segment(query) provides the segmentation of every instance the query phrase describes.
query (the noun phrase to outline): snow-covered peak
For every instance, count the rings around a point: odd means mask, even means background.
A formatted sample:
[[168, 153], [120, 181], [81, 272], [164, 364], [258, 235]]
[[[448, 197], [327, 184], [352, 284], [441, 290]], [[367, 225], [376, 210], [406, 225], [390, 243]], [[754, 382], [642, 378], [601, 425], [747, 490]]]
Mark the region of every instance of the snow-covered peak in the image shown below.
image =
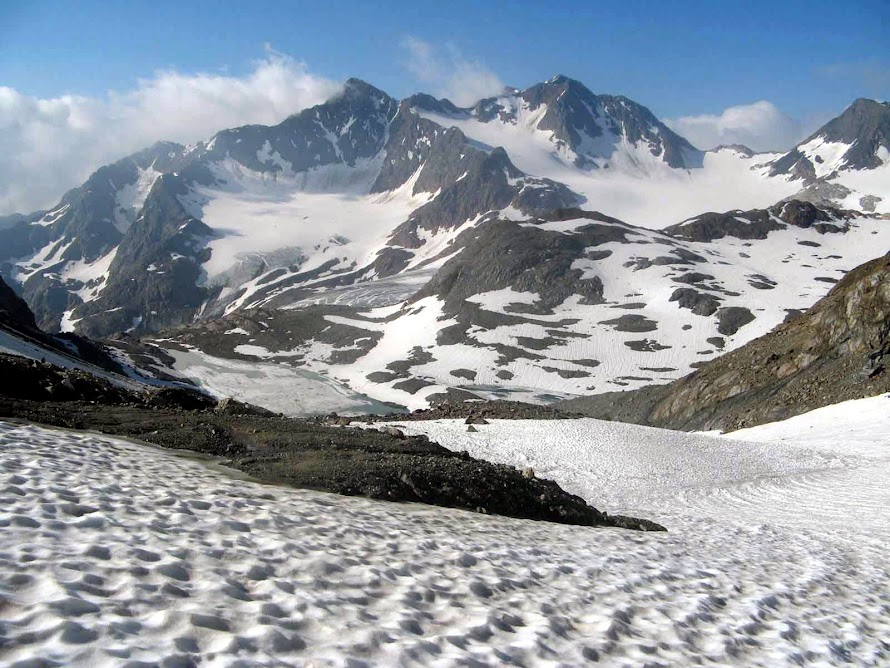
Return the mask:
[[699, 151], [660, 122], [647, 108], [622, 96], [596, 95], [581, 83], [561, 74], [547, 81], [522, 90], [505, 90], [501, 95], [481, 100], [473, 108], [459, 108], [446, 100], [438, 100], [426, 95], [417, 95], [408, 100], [413, 108], [423, 115], [443, 125], [453, 125], [468, 121], [487, 126], [474, 132], [471, 126], [459, 125], [468, 136], [490, 146], [504, 146], [513, 157], [518, 141], [538, 145], [558, 161], [568, 166], [585, 171], [615, 168], [644, 174], [653, 160], [673, 168], [701, 167], [702, 158]]
[[830, 121], [774, 163], [772, 169], [773, 176], [783, 174], [806, 180], [811, 180], [829, 177], [840, 171], [874, 170], [890, 163], [890, 103], [859, 98], [839, 116]]

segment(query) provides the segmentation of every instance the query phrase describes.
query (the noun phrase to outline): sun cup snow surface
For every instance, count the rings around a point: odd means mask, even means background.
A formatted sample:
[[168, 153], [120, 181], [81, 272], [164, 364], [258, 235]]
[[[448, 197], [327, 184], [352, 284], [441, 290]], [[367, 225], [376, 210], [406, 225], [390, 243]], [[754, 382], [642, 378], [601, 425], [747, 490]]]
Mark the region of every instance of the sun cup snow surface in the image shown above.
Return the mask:
[[[59, 665], [273, 665], [577, 665], [599, 660], [601, 665], [885, 665], [890, 655], [890, 598], [884, 543], [890, 535], [886, 506], [868, 508], [868, 521], [823, 522], [820, 506], [831, 501], [828, 482], [858, 489], [866, 506], [880, 490], [856, 482], [870, 470], [885, 477], [890, 466], [886, 449], [857, 450], [852, 454], [780, 441], [764, 445], [581, 420], [577, 421], [497, 421], [469, 434], [456, 422], [411, 423], [449, 447], [464, 448], [550, 476], [571, 490], [597, 490], [588, 500], [606, 510], [644, 509], [671, 529], [667, 534], [563, 526], [404, 504], [393, 504], [255, 484], [168, 452], [109, 438], [0, 422], [0, 664], [14, 665], [40, 659]], [[800, 504], [798, 513], [775, 506]]]

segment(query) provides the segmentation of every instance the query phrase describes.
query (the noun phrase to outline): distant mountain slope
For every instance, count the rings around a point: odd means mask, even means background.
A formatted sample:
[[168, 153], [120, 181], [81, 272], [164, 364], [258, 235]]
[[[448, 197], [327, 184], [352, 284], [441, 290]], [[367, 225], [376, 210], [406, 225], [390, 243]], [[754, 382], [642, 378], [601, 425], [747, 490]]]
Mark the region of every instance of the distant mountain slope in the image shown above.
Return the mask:
[[83, 187], [68, 193], [57, 208], [42, 217], [23, 220], [0, 234], [8, 253], [1, 273], [19, 285], [44, 327], [102, 335], [124, 330], [143, 331], [184, 323], [200, 312], [211, 315], [280, 297], [282, 293], [365, 281], [394, 274], [432, 258], [460, 227], [476, 223], [483, 215], [506, 208], [528, 214], [574, 204], [578, 197], [561, 184], [521, 173], [503, 151], [485, 152], [471, 145], [459, 130], [447, 129], [425, 120], [381, 91], [359, 80], [349, 80], [340, 95], [271, 127], [251, 126], [220, 132], [209, 141], [187, 148], [163, 143], [96, 172]]
[[890, 226], [880, 219], [791, 201], [767, 211], [731, 212], [664, 233], [635, 227], [595, 212], [567, 208], [519, 221], [496, 219], [467, 229], [454, 241], [462, 250], [447, 257], [435, 274], [403, 275], [402, 283], [372, 282], [362, 288], [318, 293], [282, 308], [243, 309], [216, 320], [163, 334], [217, 356], [282, 363], [328, 374], [365, 395], [415, 408], [456, 389], [482, 396], [519, 396], [544, 401], [566, 396], [667, 382], [765, 333], [825, 295], [849, 268], [869, 258], [875, 246], [890, 247]]
[[826, 296], [805, 313], [766, 335], [707, 364], [692, 374], [666, 386], [576, 399], [560, 405], [567, 410], [583, 412], [592, 416], [672, 428], [733, 430], [783, 419], [820, 407], [890, 391], [890, 258], [889, 254], [863, 264], [847, 274]]
[[63, 322], [63, 314], [83, 302], [95, 298], [106, 285], [109, 268], [118, 246], [140, 211], [157, 177], [171, 166], [184, 147], [169, 143], [159, 143], [152, 147], [97, 170], [83, 185], [68, 192], [53, 210], [24, 216], [13, 225], [0, 230], [0, 274], [6, 281], [19, 286], [24, 297], [34, 312], [41, 327], [52, 330], [71, 330], [70, 324]]
[[460, 109], [445, 101], [438, 101], [422, 94], [408, 100], [415, 108], [459, 119], [471, 119], [483, 124], [510, 126], [532, 135], [550, 133], [549, 139], [557, 158], [580, 168], [607, 168], [623, 160], [631, 160], [630, 153], [648, 154], [672, 167], [687, 168], [701, 166], [701, 152], [658, 120], [647, 108], [622, 96], [596, 95], [578, 81], [559, 75], [546, 82], [537, 84], [525, 90], [512, 90], [500, 96], [481, 100], [472, 108]]
[[890, 115], [890, 103], [859, 98], [838, 117], [829, 122], [785, 155], [772, 163], [770, 171], [771, 176], [785, 176], [803, 183], [806, 188], [797, 195], [819, 203], [834, 202], [848, 208], [890, 213]]
[[622, 96], [594, 94], [579, 82], [560, 76], [524, 90], [511, 90], [498, 97], [483, 100], [471, 108], [459, 109], [446, 100], [437, 100], [426, 95], [414, 96], [407, 101], [423, 116], [443, 126], [457, 128], [488, 151], [502, 146], [520, 170], [529, 174], [559, 181], [584, 197], [584, 208], [598, 210], [636, 225], [657, 229], [708, 209], [722, 210], [734, 207], [764, 207], [793, 194], [801, 187], [785, 178], [769, 178], [768, 162], [781, 154], [754, 154], [740, 147], [725, 147], [709, 152], [701, 152], [658, 120], [647, 108]]
[[[328, 101], [272, 125], [227, 129], [190, 147], [162, 143], [96, 171], [84, 185], [67, 193], [53, 210], [16, 218], [0, 232], [0, 275], [29, 303], [41, 328], [104, 337], [127, 331], [135, 337], [160, 331], [210, 345], [216, 353], [297, 365], [334, 377], [377, 399], [418, 407], [442, 392], [524, 393], [542, 400], [668, 381], [770, 330], [796, 311], [807, 308], [849, 269], [889, 244], [890, 226], [861, 209], [881, 210], [888, 184], [874, 180], [883, 173], [882, 112], [863, 101], [829, 136], [875, 146], [876, 163], [854, 153], [840, 173], [808, 181], [774, 168], [783, 157], [730, 146], [702, 153], [661, 123], [647, 108], [621, 96], [597, 94], [564, 76], [521, 90], [511, 90], [466, 109], [423, 94], [399, 101], [361, 80], [351, 79]], [[827, 205], [841, 191], [846, 208]], [[792, 198], [802, 187], [809, 204]]]
[[859, 98], [838, 117], [829, 122], [772, 165], [771, 174], [790, 174], [798, 178], [810, 179], [825, 176], [839, 170], [857, 170], [878, 168], [884, 164], [890, 151], [890, 103]]

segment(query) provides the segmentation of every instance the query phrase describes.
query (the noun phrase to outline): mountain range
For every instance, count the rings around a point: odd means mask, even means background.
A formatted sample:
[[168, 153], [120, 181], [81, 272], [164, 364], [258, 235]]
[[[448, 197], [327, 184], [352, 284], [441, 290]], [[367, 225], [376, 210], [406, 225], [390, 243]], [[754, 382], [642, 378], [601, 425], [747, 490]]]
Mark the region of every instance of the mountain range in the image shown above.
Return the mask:
[[850, 269], [888, 250], [890, 239], [890, 104], [861, 99], [787, 153], [758, 154], [737, 145], [702, 152], [664, 125], [647, 108], [621, 96], [595, 94], [577, 81], [560, 76], [523, 90], [511, 89], [466, 109], [421, 93], [400, 101], [362, 81], [350, 79], [333, 99], [270, 126], [246, 126], [223, 131], [191, 147], [163, 142], [100, 169], [48, 211], [4, 219], [0, 229], [0, 275], [27, 301], [42, 329], [103, 337], [124, 333], [175, 341], [212, 356], [294, 365], [326, 375], [373, 398], [419, 408], [440, 395], [517, 396], [543, 400], [665, 383], [767, 332], [820, 299]]

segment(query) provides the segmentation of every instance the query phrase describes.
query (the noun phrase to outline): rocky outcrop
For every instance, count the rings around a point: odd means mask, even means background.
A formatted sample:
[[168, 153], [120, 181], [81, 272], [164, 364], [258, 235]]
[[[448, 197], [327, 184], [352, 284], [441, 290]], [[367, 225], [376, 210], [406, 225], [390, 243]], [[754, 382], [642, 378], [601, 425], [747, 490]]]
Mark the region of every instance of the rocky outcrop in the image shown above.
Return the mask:
[[732, 237], [742, 239], [766, 239], [771, 232], [786, 229], [790, 226], [805, 229], [812, 228], [821, 234], [845, 232], [848, 220], [863, 215], [859, 212], [839, 209], [791, 198], [766, 209], [758, 209], [746, 211], [736, 210], [720, 213], [708, 212], [664, 229], [664, 233], [670, 236], [696, 242], [707, 242], [726, 237]]
[[613, 241], [624, 241], [630, 228], [620, 221], [595, 212], [587, 212], [576, 209], [558, 209], [537, 219], [538, 223], [583, 218], [591, 222], [579, 226], [571, 235], [505, 220], [493, 221], [473, 231], [462, 252], [443, 266], [429, 283], [414, 297], [415, 301], [433, 294], [445, 300], [447, 313], [457, 313], [467, 305], [466, 298], [485, 292], [510, 288], [518, 292], [534, 292], [540, 297], [529, 312], [546, 313], [572, 295], [581, 295], [584, 303], [599, 303], [602, 299], [602, 282], [597, 278], [583, 278], [582, 270], [572, 268], [574, 261], [586, 257], [591, 248]]
[[577, 399], [559, 404], [560, 408], [593, 416], [670, 428], [732, 430], [783, 419], [827, 405], [890, 391], [890, 258], [889, 254], [858, 267], [850, 272], [820, 301], [804, 314], [790, 320], [768, 334], [707, 364], [692, 374], [670, 384], [624, 393], [613, 393]]

